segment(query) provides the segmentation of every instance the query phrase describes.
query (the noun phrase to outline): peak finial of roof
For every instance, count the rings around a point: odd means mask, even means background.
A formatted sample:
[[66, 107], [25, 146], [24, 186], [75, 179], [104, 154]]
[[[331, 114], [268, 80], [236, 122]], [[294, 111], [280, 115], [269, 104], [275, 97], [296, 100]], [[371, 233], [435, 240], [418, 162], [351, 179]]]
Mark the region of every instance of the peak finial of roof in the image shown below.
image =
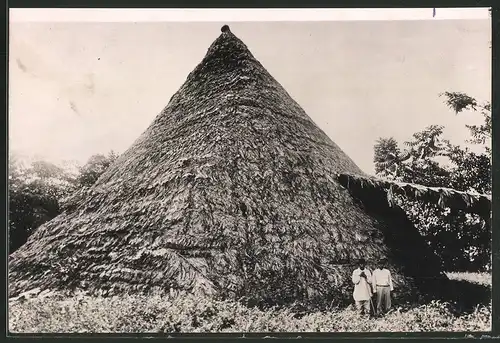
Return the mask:
[[221, 32], [231, 32], [229, 27], [228, 25], [224, 25], [223, 27], [222, 25]]

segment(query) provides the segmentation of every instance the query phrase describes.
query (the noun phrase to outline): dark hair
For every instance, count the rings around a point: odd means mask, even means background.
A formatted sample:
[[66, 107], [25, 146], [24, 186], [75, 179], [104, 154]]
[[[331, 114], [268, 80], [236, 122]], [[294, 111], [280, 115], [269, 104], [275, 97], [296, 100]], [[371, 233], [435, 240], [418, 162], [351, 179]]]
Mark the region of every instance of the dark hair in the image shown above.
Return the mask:
[[366, 264], [366, 260], [362, 258], [360, 260], [359, 258], [358, 264]]

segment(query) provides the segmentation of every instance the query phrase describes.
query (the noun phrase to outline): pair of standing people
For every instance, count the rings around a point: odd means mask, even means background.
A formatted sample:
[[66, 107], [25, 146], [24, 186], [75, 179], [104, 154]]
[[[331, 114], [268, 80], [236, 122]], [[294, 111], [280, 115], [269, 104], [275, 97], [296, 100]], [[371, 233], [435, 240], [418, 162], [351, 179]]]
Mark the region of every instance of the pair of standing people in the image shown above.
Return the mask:
[[[372, 310], [374, 314], [379, 315], [387, 312], [391, 306], [391, 291], [393, 291], [393, 286], [391, 273], [386, 267], [384, 261], [380, 261], [378, 267], [374, 270], [372, 274], [366, 266], [366, 261], [362, 258], [358, 263], [358, 268], [352, 272], [352, 281], [354, 285], [354, 290], [353, 295], [358, 313], [363, 316], [368, 317], [370, 316], [370, 310]], [[374, 307], [372, 299], [373, 293], [376, 293], [376, 308]]]

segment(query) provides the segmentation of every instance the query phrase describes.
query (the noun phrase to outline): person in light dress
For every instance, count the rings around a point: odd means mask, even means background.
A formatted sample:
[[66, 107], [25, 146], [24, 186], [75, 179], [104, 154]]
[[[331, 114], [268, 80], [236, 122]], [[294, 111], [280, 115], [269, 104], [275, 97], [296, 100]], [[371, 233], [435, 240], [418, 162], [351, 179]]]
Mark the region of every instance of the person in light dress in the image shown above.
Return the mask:
[[372, 291], [372, 275], [370, 271], [366, 266], [366, 262], [364, 259], [360, 259], [358, 263], [358, 268], [353, 271], [352, 276], [352, 281], [354, 285], [354, 289], [353, 296], [358, 314], [363, 317], [370, 318], [371, 299], [373, 294]]

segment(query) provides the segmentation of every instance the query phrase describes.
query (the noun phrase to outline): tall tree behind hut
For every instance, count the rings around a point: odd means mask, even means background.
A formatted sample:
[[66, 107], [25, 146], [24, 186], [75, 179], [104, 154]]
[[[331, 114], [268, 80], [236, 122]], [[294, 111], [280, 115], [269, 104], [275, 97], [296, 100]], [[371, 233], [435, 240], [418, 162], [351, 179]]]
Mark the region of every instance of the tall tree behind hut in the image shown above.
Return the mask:
[[[466, 125], [472, 135], [466, 142], [485, 147], [483, 152], [473, 152], [469, 148], [451, 144], [448, 140], [443, 139], [443, 127], [434, 125], [414, 134], [411, 140], [404, 143], [404, 147], [399, 147], [394, 138], [380, 138], [374, 146], [374, 160], [376, 174], [397, 181], [414, 183], [432, 187], [447, 187], [462, 191], [491, 194], [491, 107], [489, 102], [482, 103], [464, 93], [454, 92], [446, 92], [440, 95], [445, 98], [445, 102], [457, 115], [465, 111], [473, 112], [483, 116], [484, 122], [480, 125]], [[433, 249], [441, 257], [444, 268], [451, 271], [482, 271], [490, 268], [491, 258], [491, 235], [490, 226], [478, 216], [460, 211], [455, 211], [419, 201], [409, 201], [400, 197], [396, 200], [406, 212]]]
[[11, 154], [9, 158], [9, 223], [8, 227], [9, 233], [9, 254], [18, 249], [39, 226], [60, 214], [62, 210], [61, 205], [65, 198], [77, 190], [92, 185], [117, 157], [113, 151], [106, 155], [98, 154], [91, 156], [85, 165], [79, 168], [76, 175], [63, 167], [56, 164], [38, 159], [26, 165], [15, 154]]

